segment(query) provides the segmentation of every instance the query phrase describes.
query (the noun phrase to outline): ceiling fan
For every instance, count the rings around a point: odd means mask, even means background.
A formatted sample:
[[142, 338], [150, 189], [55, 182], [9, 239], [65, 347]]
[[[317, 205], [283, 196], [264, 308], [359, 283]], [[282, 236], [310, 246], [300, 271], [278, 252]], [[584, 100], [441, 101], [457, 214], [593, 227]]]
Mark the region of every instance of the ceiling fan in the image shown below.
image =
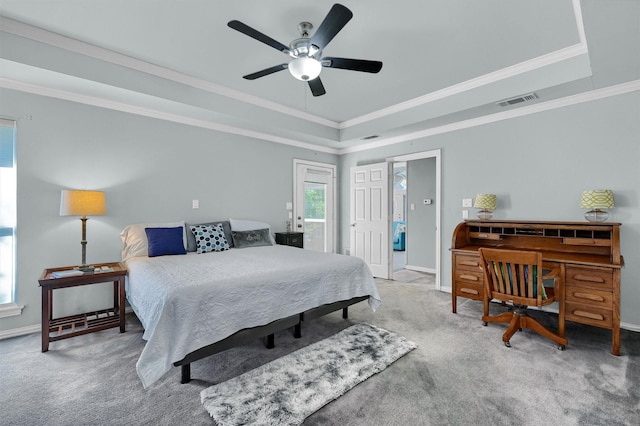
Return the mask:
[[287, 46], [237, 20], [228, 21], [229, 27], [270, 46], [294, 58], [288, 63], [283, 63], [242, 77], [251, 81], [286, 69], [298, 80], [307, 81], [313, 96], [320, 96], [326, 93], [319, 75], [323, 67], [334, 68], [373, 73], [378, 73], [381, 69], [383, 64], [379, 61], [332, 57], [322, 57], [322, 51], [327, 45], [347, 23], [354, 15], [347, 7], [340, 4], [334, 4], [325, 18], [322, 22], [313, 36], [309, 38], [309, 32], [314, 26], [308, 22], [302, 22], [297, 26], [302, 36], [294, 40]]

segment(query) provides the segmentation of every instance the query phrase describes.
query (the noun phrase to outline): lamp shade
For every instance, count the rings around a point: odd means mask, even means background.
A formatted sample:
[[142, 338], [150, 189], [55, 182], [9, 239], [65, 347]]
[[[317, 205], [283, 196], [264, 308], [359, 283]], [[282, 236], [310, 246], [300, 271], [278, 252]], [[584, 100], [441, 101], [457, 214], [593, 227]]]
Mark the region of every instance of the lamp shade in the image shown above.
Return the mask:
[[306, 81], [313, 80], [318, 77], [321, 71], [322, 67], [321, 63], [317, 60], [309, 57], [299, 57], [301, 58], [296, 58], [290, 61], [288, 65], [288, 68], [292, 76], [299, 80]]
[[496, 195], [492, 194], [477, 194], [475, 201], [474, 207], [476, 208], [490, 210], [496, 210]]
[[105, 193], [101, 191], [77, 190], [62, 190], [61, 194], [60, 211], [61, 216], [75, 215], [80, 216], [84, 216], [89, 215], [93, 216], [98, 215], [104, 215], [106, 211]]
[[614, 208], [614, 198], [612, 190], [590, 190], [588, 191], [583, 191], [581, 197], [580, 204], [580, 208], [589, 209], [610, 208]]

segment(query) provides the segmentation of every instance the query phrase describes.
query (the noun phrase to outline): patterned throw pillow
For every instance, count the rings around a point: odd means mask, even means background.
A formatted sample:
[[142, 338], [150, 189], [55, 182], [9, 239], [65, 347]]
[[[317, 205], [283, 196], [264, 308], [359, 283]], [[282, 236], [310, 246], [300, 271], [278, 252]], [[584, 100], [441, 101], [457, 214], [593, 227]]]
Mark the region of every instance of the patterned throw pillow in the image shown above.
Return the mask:
[[194, 236], [196, 241], [196, 252], [199, 254], [210, 252], [218, 252], [228, 250], [230, 247], [228, 242], [225, 236], [222, 224], [215, 225], [191, 225], [190, 229]]
[[251, 247], [264, 246], [269, 246], [273, 245], [271, 239], [270, 232], [268, 228], [261, 229], [246, 231], [232, 231], [232, 237], [234, 241], [234, 247], [239, 248]]

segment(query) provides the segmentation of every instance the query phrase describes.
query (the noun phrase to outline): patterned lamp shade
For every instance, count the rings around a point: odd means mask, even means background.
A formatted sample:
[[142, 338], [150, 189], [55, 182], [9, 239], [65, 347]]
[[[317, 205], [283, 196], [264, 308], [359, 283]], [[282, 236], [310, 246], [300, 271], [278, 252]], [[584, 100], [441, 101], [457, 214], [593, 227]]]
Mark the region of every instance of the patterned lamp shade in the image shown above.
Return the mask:
[[612, 190], [590, 190], [588, 191], [583, 191], [580, 202], [580, 208], [588, 209], [603, 208], [614, 208], [614, 198]]
[[477, 194], [474, 205], [475, 208], [479, 208], [478, 215], [479, 219], [492, 219], [493, 212], [496, 208], [496, 195], [492, 194]]
[[591, 190], [587, 191], [583, 191], [581, 197], [580, 204], [580, 208], [587, 209], [591, 209], [585, 213], [585, 218], [591, 222], [601, 222], [606, 221], [608, 217], [608, 213], [600, 209], [614, 207], [614, 201], [613, 192], [610, 190]]
[[477, 208], [491, 210], [496, 210], [496, 195], [492, 194], [477, 194], [475, 201], [474, 207]]

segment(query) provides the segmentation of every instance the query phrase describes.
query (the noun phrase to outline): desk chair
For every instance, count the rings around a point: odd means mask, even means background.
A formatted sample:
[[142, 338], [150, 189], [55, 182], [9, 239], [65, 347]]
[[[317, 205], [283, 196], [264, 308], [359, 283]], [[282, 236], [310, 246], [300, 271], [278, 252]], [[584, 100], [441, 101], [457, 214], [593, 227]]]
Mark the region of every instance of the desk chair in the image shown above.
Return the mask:
[[[534, 306], [541, 307], [554, 302], [557, 296], [560, 301], [562, 288], [558, 284], [559, 272], [556, 268], [543, 275], [542, 256], [540, 252], [526, 251], [480, 248], [481, 264], [484, 271], [486, 294], [484, 302], [484, 314], [482, 318], [485, 326], [490, 322], [510, 323], [502, 338], [505, 346], [510, 347], [510, 338], [519, 330], [530, 329], [555, 342], [560, 350], [564, 350], [567, 340], [564, 336], [551, 332], [532, 317], [527, 316], [526, 311], [527, 306]], [[503, 313], [496, 316], [489, 316], [489, 306], [491, 298], [504, 302], [510, 302], [514, 305], [512, 311]], [[554, 279], [554, 288], [545, 288], [543, 285], [544, 279]], [[559, 309], [563, 309], [562, 302]], [[564, 318], [561, 311], [560, 318]]]

